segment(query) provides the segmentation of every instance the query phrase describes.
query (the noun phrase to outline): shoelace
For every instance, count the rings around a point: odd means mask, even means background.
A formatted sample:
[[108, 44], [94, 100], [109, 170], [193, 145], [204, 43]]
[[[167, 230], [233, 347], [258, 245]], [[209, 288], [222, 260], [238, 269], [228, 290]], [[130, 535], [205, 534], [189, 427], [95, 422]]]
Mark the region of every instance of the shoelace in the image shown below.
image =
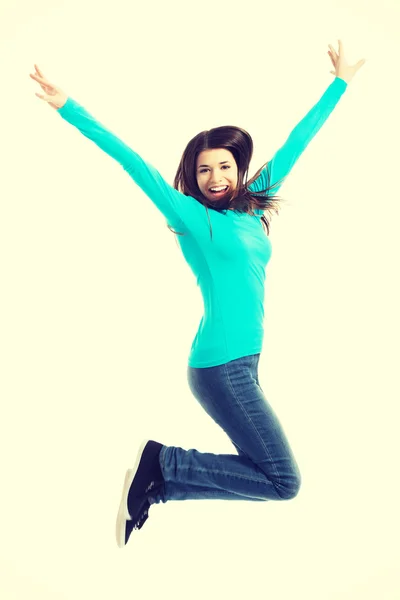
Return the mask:
[[146, 489], [145, 492], [146, 493], [154, 487], [155, 483], [153, 480]]
[[148, 517], [148, 513], [149, 507], [147, 507], [140, 515], [138, 519], [135, 523], [134, 528], [136, 530], [140, 530], [143, 525], [147, 519]]
[[[137, 521], [135, 522], [134, 529], [139, 530], [143, 525], [148, 518], [148, 513], [150, 505], [147, 501], [147, 506], [141, 513]], [[148, 486], [145, 490], [145, 493], [147, 493], [152, 489], [155, 487], [155, 481], [153, 480]]]

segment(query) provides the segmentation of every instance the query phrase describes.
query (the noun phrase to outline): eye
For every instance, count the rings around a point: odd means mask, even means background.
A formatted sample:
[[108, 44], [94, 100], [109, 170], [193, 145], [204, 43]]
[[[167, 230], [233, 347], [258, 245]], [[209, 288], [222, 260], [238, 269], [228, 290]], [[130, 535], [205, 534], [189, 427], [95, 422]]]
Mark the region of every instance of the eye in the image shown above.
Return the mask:
[[[206, 168], [204, 168], [200, 170], [200, 173], [202, 173], [206, 171], [207, 170], [209, 169]], [[232, 168], [228, 165], [223, 165], [222, 169], [223, 168], [228, 168], [226, 169]]]

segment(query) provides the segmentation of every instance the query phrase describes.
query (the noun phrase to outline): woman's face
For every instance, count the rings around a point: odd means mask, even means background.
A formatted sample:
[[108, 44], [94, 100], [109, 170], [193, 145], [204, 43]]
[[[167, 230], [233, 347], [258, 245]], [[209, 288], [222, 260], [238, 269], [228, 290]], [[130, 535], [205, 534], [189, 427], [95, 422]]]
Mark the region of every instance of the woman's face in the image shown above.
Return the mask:
[[[215, 201], [221, 198], [225, 198], [226, 194], [233, 192], [237, 185], [238, 171], [236, 163], [232, 154], [229, 150], [222, 148], [217, 149], [205, 150], [198, 155], [196, 165], [196, 176], [198, 185], [201, 192], [206, 198]], [[221, 193], [212, 193], [209, 188], [221, 187], [222, 185], [228, 188]]]

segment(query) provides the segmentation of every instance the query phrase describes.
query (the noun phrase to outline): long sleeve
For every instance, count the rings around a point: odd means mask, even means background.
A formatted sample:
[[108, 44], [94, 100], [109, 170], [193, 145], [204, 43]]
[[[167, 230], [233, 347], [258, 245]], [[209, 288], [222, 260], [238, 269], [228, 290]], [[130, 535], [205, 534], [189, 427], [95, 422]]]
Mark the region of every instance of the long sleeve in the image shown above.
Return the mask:
[[[326, 121], [336, 106], [348, 85], [343, 79], [336, 78], [326, 90], [320, 99], [292, 131], [283, 146], [277, 151], [273, 157], [262, 171], [260, 175], [249, 187], [251, 190], [258, 191], [264, 189], [268, 186], [268, 182], [266, 170], [268, 169], [270, 184], [271, 185], [286, 177], [289, 173], [298, 159], [310, 142]], [[283, 181], [270, 192], [275, 195], [283, 183]]]
[[193, 198], [186, 196], [173, 188], [152, 165], [147, 162], [132, 149], [95, 119], [86, 109], [73, 99], [69, 97], [64, 106], [57, 111], [62, 118], [74, 126], [86, 137], [92, 141], [107, 154], [116, 160], [163, 214], [169, 223], [177, 227], [182, 226], [182, 218], [190, 211], [196, 211], [196, 204], [200, 205]]

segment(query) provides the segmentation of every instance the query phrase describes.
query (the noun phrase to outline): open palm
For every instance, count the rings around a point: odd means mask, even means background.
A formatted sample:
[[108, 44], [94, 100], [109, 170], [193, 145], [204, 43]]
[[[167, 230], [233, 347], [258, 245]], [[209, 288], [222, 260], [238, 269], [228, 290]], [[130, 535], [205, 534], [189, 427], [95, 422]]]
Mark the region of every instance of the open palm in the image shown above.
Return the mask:
[[357, 63], [353, 65], [349, 65], [345, 56], [344, 51], [343, 43], [339, 38], [338, 43], [338, 52], [329, 44], [329, 49], [328, 53], [335, 70], [329, 72], [338, 77], [344, 79], [348, 84], [354, 76], [358, 71], [365, 63], [367, 59], [360, 59]]
[[30, 74], [30, 77], [39, 83], [39, 84], [45, 93], [44, 95], [36, 93], [34, 94], [41, 99], [49, 103], [54, 109], [58, 109], [62, 107], [66, 102], [68, 98], [67, 94], [47, 80], [36, 64], [35, 65], [36, 74]]

